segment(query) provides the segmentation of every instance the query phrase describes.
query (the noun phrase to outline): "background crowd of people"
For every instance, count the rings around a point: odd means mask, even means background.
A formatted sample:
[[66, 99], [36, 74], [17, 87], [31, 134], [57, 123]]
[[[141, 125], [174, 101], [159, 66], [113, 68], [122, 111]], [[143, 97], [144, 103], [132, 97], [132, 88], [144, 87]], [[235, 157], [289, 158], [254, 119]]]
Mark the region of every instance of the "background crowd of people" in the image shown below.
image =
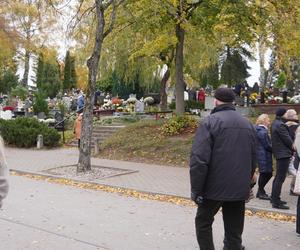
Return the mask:
[[[258, 191], [256, 197], [263, 200], [269, 200], [272, 204], [273, 208], [282, 209], [289, 209], [287, 202], [280, 199], [282, 186], [289, 172], [293, 177], [291, 182], [290, 195], [295, 195], [294, 191], [295, 177], [299, 164], [300, 142], [300, 132], [299, 121], [297, 113], [294, 109], [287, 110], [283, 108], [279, 108], [276, 112], [276, 116], [272, 124], [269, 117], [266, 113], [259, 116], [256, 122], [256, 129], [258, 141], [257, 154], [257, 158], [259, 170]], [[273, 168], [272, 153], [276, 161], [276, 173], [272, 185], [272, 190], [271, 195], [268, 195], [265, 190], [266, 185], [272, 177]], [[300, 198], [298, 198], [297, 209], [297, 226], [296, 230], [299, 235], [300, 233]], [[271, 123], [270, 133], [271, 131], [271, 139], [268, 132], [270, 125]]]

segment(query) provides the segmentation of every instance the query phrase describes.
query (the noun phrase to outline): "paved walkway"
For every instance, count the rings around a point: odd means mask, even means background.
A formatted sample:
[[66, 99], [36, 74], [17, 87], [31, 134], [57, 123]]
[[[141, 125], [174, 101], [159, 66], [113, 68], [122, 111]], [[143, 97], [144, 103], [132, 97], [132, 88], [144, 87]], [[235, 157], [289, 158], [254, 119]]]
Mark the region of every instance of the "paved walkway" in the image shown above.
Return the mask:
[[[139, 163], [92, 158], [92, 164], [100, 166], [137, 170], [138, 172], [94, 181], [100, 184], [115, 186], [133, 189], [141, 191], [173, 195], [189, 198], [190, 197], [189, 174], [189, 170], [186, 168], [170, 167]], [[8, 164], [11, 169], [20, 170], [35, 173], [40, 173], [41, 171], [56, 167], [76, 164], [78, 160], [78, 150], [75, 148], [69, 148], [49, 150], [39, 150], [25, 149], [7, 148], [6, 152]], [[290, 178], [287, 178], [282, 189], [282, 199], [287, 201], [291, 209], [289, 210], [280, 210], [272, 209], [271, 204], [267, 201], [263, 201], [256, 199], [252, 200], [248, 205], [248, 208], [259, 210], [278, 212], [283, 212], [289, 214], [295, 214], [297, 197], [289, 196], [289, 190]], [[271, 181], [265, 189], [270, 193]]]
[[[174, 204], [149, 200], [140, 200], [135, 198], [99, 191], [89, 190], [66, 186], [11, 175], [11, 187], [9, 195], [4, 201], [4, 205], [0, 212], [0, 234], [1, 250], [80, 250], [160, 250], [188, 250], [199, 249], [197, 245], [194, 226], [194, 218], [196, 211], [196, 207], [180, 206]], [[263, 250], [267, 249], [278, 250], [298, 250], [300, 238], [295, 234], [295, 223], [277, 221], [246, 216], [245, 227], [243, 238], [243, 242], [247, 250]], [[213, 228], [215, 245], [216, 249], [222, 249], [223, 231], [223, 225], [221, 213], [217, 213]]]

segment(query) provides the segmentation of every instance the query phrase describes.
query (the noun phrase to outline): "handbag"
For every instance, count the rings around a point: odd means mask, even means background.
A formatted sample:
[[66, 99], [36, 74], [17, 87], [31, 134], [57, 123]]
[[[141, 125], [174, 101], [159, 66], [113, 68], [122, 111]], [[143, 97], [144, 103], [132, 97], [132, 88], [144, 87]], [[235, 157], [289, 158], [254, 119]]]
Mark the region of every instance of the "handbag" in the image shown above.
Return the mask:
[[294, 193], [298, 195], [300, 195], [300, 169], [297, 171], [295, 184], [294, 189]]

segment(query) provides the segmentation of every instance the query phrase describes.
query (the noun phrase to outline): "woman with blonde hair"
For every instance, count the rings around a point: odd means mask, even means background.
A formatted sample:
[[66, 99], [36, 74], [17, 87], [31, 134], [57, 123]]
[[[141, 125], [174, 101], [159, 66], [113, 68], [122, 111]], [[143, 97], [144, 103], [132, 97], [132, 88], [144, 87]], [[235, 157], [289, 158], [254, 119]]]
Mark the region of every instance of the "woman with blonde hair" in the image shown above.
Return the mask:
[[0, 209], [2, 205], [2, 201], [6, 196], [8, 192], [8, 177], [7, 179], [8, 174], [8, 170], [7, 165], [4, 154], [4, 144], [2, 139], [0, 136]]
[[265, 189], [264, 189], [266, 185], [272, 177], [272, 170], [273, 172], [272, 163], [272, 150], [271, 141], [270, 137], [268, 133], [268, 129], [270, 125], [270, 117], [266, 114], [262, 114], [257, 118], [256, 125], [256, 132], [258, 141], [257, 152], [257, 159], [259, 171], [258, 187], [258, 191], [256, 197], [263, 200], [270, 200], [270, 197], [266, 193]]

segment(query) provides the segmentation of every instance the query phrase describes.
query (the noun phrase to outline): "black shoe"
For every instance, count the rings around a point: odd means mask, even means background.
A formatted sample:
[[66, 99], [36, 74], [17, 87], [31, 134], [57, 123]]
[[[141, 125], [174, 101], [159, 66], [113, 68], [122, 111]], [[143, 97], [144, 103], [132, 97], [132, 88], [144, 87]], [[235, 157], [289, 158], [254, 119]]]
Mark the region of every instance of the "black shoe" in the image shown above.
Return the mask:
[[[241, 250], [245, 250], [245, 246], [242, 245], [241, 248]], [[223, 250], [228, 250], [228, 248], [223, 247]]]
[[288, 210], [289, 208], [287, 205], [278, 203], [276, 204], [277, 203], [272, 203], [272, 207], [278, 209], [283, 209]]
[[[274, 203], [284, 205], [288, 203], [285, 201], [279, 200], [278, 202], [274, 202]], [[270, 203], [274, 204], [273, 203], [271, 197], [270, 199]]]
[[279, 203], [285, 205], [287, 204], [287, 202], [282, 200], [280, 200]]
[[262, 200], [270, 200], [270, 197], [265, 193], [260, 193], [258, 192], [256, 196], [258, 198]]

